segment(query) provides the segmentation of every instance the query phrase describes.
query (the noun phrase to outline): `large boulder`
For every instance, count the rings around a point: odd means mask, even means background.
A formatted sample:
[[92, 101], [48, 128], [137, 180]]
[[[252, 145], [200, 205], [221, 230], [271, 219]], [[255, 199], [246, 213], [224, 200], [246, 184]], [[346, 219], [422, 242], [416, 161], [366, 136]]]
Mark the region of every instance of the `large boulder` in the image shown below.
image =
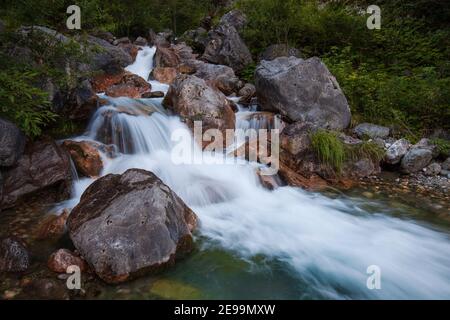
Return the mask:
[[30, 255], [24, 243], [20, 240], [16, 238], [9, 237], [0, 239], [0, 272], [24, 272], [29, 268], [30, 264]]
[[428, 149], [416, 148], [412, 148], [403, 158], [401, 162], [401, 168], [404, 173], [414, 173], [419, 171], [429, 165], [433, 157], [432, 152]]
[[121, 97], [123, 96], [133, 98], [141, 98], [145, 94], [151, 91], [151, 85], [145, 80], [141, 77], [135, 74], [126, 71], [120, 74], [110, 75], [100, 75], [94, 79], [94, 86], [98, 91], [102, 88], [106, 88], [105, 92], [108, 96], [113, 97]]
[[25, 144], [25, 137], [21, 130], [17, 128], [14, 124], [6, 120], [0, 118], [0, 167], [7, 167], [14, 166], [19, 158], [22, 154], [24, 150]]
[[24, 154], [18, 161], [16, 166], [3, 172], [4, 177], [2, 208], [7, 208], [15, 206], [20, 199], [26, 196], [37, 192], [53, 190], [56, 199], [61, 200], [67, 198], [70, 194], [72, 177], [71, 170], [70, 158], [69, 154], [52, 140], [40, 140], [28, 146]]
[[245, 67], [253, 62], [252, 56], [248, 48], [239, 35], [239, 34], [235, 27], [225, 24], [220, 24], [208, 33], [209, 41], [205, 49], [202, 59], [214, 64], [226, 65], [230, 67], [235, 71], [239, 73], [245, 69]]
[[221, 92], [207, 85], [205, 81], [195, 76], [185, 75], [179, 75], [172, 84], [163, 102], [164, 106], [170, 109], [180, 116], [187, 124], [192, 129], [195, 121], [202, 121], [202, 126], [204, 131], [212, 128], [221, 130], [224, 134], [226, 129], [235, 129], [235, 116], [231, 104]]
[[88, 141], [78, 141], [66, 140], [63, 144], [64, 148], [66, 148], [70, 154], [78, 172], [85, 176], [90, 177], [98, 177], [103, 169], [103, 163], [99, 149], [101, 148], [100, 144], [94, 142]]
[[157, 67], [153, 69], [152, 74], [153, 78], [161, 83], [170, 84], [174, 81], [178, 73], [177, 74], [177, 69], [172, 67], [167, 67], [163, 68], [161, 67]]
[[386, 138], [388, 137], [390, 133], [390, 129], [387, 127], [377, 125], [369, 123], [361, 123], [354, 128], [354, 132], [360, 139], [369, 138], [373, 139], [378, 138]]
[[256, 70], [255, 79], [258, 101], [263, 110], [278, 112], [291, 122], [302, 121], [312, 122], [320, 127], [335, 130], [342, 130], [350, 125], [351, 113], [347, 101], [335, 78], [320, 59], [315, 57], [305, 60], [292, 57], [281, 57], [271, 61], [262, 61]]
[[263, 60], [271, 61], [279, 57], [288, 57], [292, 56], [294, 57], [301, 58], [301, 54], [299, 50], [295, 48], [293, 48], [285, 44], [275, 44], [268, 47], [260, 54], [259, 59], [260, 61]]
[[166, 68], [168, 67], [175, 68], [181, 63], [180, 57], [173, 47], [168, 47], [158, 46], [154, 57], [155, 67]]
[[193, 247], [192, 232], [196, 225], [196, 216], [173, 191], [152, 173], [137, 169], [131, 169], [120, 175], [107, 175], [94, 182], [85, 192], [82, 196], [80, 202], [73, 210], [68, 220], [68, 227], [71, 239], [80, 253], [93, 268], [99, 277], [109, 283], [117, 283], [125, 281], [144, 273], [158, 270], [174, 263], [175, 259], [191, 251]]
[[401, 160], [408, 151], [410, 149], [411, 145], [409, 141], [405, 139], [400, 139], [395, 142], [387, 149], [384, 160], [387, 164], [394, 165], [400, 163]]
[[247, 18], [245, 14], [242, 11], [238, 10], [232, 10], [222, 16], [219, 22], [220, 25], [226, 25], [234, 27], [237, 31], [239, 31], [243, 29], [247, 23]]

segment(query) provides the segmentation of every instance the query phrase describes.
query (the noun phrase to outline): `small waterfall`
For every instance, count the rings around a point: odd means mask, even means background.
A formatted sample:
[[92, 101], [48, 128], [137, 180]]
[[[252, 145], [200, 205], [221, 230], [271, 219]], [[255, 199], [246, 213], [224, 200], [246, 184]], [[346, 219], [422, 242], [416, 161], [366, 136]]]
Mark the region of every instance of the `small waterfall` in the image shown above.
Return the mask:
[[[209, 240], [209, 245], [227, 249], [244, 258], [249, 258], [259, 255], [281, 262], [320, 295], [337, 299], [356, 298], [441, 298], [450, 299], [450, 243], [448, 235], [419, 225], [411, 221], [403, 220], [382, 214], [371, 214], [359, 208], [349, 201], [331, 199], [295, 188], [282, 187], [270, 192], [262, 187], [255, 172], [261, 165], [241, 160], [234, 164], [174, 164], [171, 157], [175, 144], [170, 138], [174, 130], [188, 130], [178, 117], [168, 116], [156, 100], [136, 100], [124, 98], [109, 99], [110, 104], [99, 109], [92, 119], [87, 132], [89, 138], [100, 142], [115, 144], [121, 153], [116, 158], [107, 160], [102, 174], [121, 173], [130, 168], [141, 168], [154, 172], [180, 196], [199, 216], [201, 223], [200, 233]], [[237, 116], [239, 128], [271, 128], [280, 125], [264, 116], [260, 116], [243, 109]], [[152, 67], [154, 48], [145, 48], [139, 52], [135, 63], [126, 69], [147, 79]], [[382, 272], [382, 290], [368, 290], [366, 286], [367, 276], [366, 269], [372, 265], [378, 265]], [[81, 179], [75, 183], [74, 196], [69, 205], [76, 205], [83, 191], [94, 180], [90, 179]], [[211, 160], [217, 155], [199, 152], [204, 161]], [[186, 144], [195, 147], [192, 137]]]

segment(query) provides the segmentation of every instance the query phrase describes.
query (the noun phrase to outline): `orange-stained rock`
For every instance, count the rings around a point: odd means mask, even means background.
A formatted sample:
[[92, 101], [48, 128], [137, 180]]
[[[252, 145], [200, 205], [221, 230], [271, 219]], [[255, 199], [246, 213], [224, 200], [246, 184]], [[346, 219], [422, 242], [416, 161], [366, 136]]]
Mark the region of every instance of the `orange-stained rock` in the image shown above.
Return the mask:
[[173, 82], [177, 75], [177, 70], [176, 68], [168, 67], [164, 68], [160, 67], [156, 67], [153, 71], [152, 73], [154, 78], [158, 81], [166, 84], [170, 84]]
[[87, 271], [88, 267], [86, 262], [81, 258], [69, 250], [65, 249], [59, 249], [51, 255], [47, 263], [48, 268], [52, 271], [58, 273], [66, 273], [68, 267], [73, 265], [79, 267], [81, 272]]
[[113, 97], [117, 97], [124, 96], [132, 98], [141, 98], [143, 94], [151, 91], [151, 86], [146, 80], [139, 76], [134, 74], [127, 71], [117, 74], [104, 74], [96, 76], [92, 81], [94, 90], [97, 92], [105, 92], [109, 96]]
[[58, 240], [63, 236], [66, 231], [66, 222], [70, 212], [68, 209], [64, 209], [60, 215], [51, 215], [47, 216], [39, 226], [37, 232], [36, 238], [39, 240]]
[[86, 141], [77, 141], [67, 140], [62, 144], [69, 152], [78, 172], [85, 176], [90, 177], [95, 177], [99, 176], [103, 167], [103, 163], [99, 151], [99, 144], [94, 142]]

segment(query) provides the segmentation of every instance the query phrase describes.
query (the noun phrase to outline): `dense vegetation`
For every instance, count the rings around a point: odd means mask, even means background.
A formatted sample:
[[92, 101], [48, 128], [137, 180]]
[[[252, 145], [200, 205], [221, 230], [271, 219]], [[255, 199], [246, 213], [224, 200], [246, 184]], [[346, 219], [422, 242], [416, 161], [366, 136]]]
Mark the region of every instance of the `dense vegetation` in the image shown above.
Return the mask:
[[[366, 121], [393, 126], [398, 135], [406, 135], [413, 141], [437, 128], [450, 130], [450, 6], [447, 1], [427, 0], [352, 0], [332, 1], [278, 0], [238, 0], [233, 3], [248, 15], [249, 22], [243, 33], [246, 42], [256, 58], [269, 44], [284, 43], [299, 48], [304, 57], [321, 56], [336, 76], [348, 99], [356, 122]], [[82, 8], [82, 32], [101, 30], [111, 31], [118, 36], [146, 35], [149, 28], [159, 31], [169, 27], [178, 35], [189, 29], [196, 28], [205, 16], [210, 15], [216, 20], [223, 11], [222, 4], [232, 1], [220, 0], [149, 0], [122, 1], [109, 0], [82, 0], [74, 2]], [[11, 30], [21, 25], [44, 25], [68, 33], [65, 28], [66, 8], [75, 1], [61, 0], [42, 0], [38, 1], [6, 0], [0, 10], [0, 17]], [[29, 96], [42, 97], [30, 87], [33, 78], [44, 70], [27, 70], [22, 79], [19, 74], [20, 69], [5, 62], [0, 77], [2, 83], [1, 102], [4, 110], [5, 101], [18, 101], [17, 85], [12, 87], [11, 83], [21, 84], [23, 92], [29, 92]], [[382, 21], [381, 30], [369, 30], [366, 26], [367, 15], [365, 11], [369, 4], [378, 4], [382, 10]], [[37, 127], [28, 131], [32, 134], [39, 134], [39, 121], [49, 121], [45, 110], [41, 120], [35, 121]], [[242, 73], [243, 77], [251, 81], [255, 66], [251, 65]], [[27, 128], [29, 119], [12, 115], [22, 128]], [[37, 113], [46, 109], [40, 99], [30, 99], [35, 102]]]

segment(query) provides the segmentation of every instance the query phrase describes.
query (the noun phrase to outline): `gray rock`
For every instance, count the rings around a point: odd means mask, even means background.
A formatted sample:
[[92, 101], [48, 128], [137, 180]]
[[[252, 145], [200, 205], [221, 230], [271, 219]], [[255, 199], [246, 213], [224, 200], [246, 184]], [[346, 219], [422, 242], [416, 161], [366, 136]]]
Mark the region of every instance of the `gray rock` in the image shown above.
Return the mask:
[[404, 139], [400, 139], [395, 142], [387, 149], [386, 154], [384, 160], [387, 164], [391, 164], [392, 165], [400, 163], [401, 160], [408, 151], [411, 146], [410, 142], [408, 140]]
[[445, 170], [450, 170], [450, 157], [448, 157], [441, 165], [442, 169]]
[[270, 61], [275, 59], [279, 57], [288, 57], [292, 56], [294, 57], [301, 58], [301, 55], [300, 50], [291, 47], [285, 44], [273, 44], [275, 45], [271, 45], [264, 50], [259, 57], [260, 62], [262, 60]]
[[312, 122], [320, 127], [336, 130], [344, 129], [350, 124], [351, 114], [349, 106], [346, 99], [335, 78], [319, 58], [312, 58], [305, 60], [292, 57], [281, 57], [271, 61], [262, 61], [256, 70], [255, 79], [258, 100], [263, 110], [282, 113], [280, 114], [293, 122], [300, 121]]
[[225, 133], [225, 129], [234, 129], [235, 125], [235, 116], [231, 104], [221, 92], [207, 85], [204, 80], [192, 75], [179, 75], [171, 85], [167, 94], [163, 101], [163, 105], [178, 114], [187, 124], [192, 129], [195, 121], [203, 121], [202, 125], [204, 131], [212, 128], [221, 130]]
[[432, 152], [433, 158], [435, 158], [439, 156], [439, 150], [437, 146], [432, 143], [430, 139], [424, 138], [417, 143], [418, 144], [413, 145], [413, 148], [417, 148], [426, 149], [430, 150]]
[[23, 133], [12, 123], [6, 120], [0, 118], [0, 167], [7, 167], [14, 166], [19, 158], [22, 154], [24, 150], [25, 144], [25, 137]]
[[435, 163], [432, 163], [425, 168], [423, 170], [425, 175], [430, 176], [435, 176], [439, 174], [440, 174], [442, 168], [441, 167], [439, 164], [434, 162]]
[[173, 191], [152, 173], [137, 169], [131, 169], [120, 175], [107, 175], [94, 182], [83, 194], [80, 203], [72, 210], [67, 223], [70, 236], [75, 246], [88, 263], [92, 266], [98, 276], [108, 283], [117, 283], [125, 281], [150, 271], [157, 271], [166, 266], [173, 264], [176, 259], [191, 251], [193, 247], [192, 232], [196, 225], [196, 216]]
[[357, 125], [354, 129], [355, 134], [360, 138], [373, 138], [371, 139], [378, 138], [384, 138], [388, 137], [390, 133], [390, 129], [386, 127], [368, 123], [364, 123]]
[[243, 84], [235, 74], [232, 68], [222, 65], [216, 65], [208, 63], [204, 63], [200, 61], [194, 63], [196, 71], [194, 75], [206, 81], [210, 85], [216, 88], [226, 95], [231, 95], [232, 93], [236, 93], [242, 88]]
[[254, 85], [250, 83], [246, 83], [239, 91], [238, 94], [241, 98], [240, 97], [239, 103], [246, 105], [249, 105], [256, 94], [256, 89]]
[[193, 30], [189, 30], [184, 33], [183, 34], [180, 38], [180, 40], [184, 41], [193, 48], [196, 52], [203, 53], [209, 41], [208, 36], [208, 31], [204, 28], [200, 27], [198, 28]]
[[450, 170], [441, 170], [440, 175], [446, 177], [450, 178]]
[[146, 46], [148, 45], [148, 41], [144, 38], [139, 36], [139, 38], [138, 36], [134, 42], [135, 45], [142, 46]]
[[202, 58], [208, 62], [216, 64], [226, 65], [232, 68], [236, 72], [240, 72], [245, 69], [245, 67], [253, 62], [252, 56], [248, 48], [239, 35], [239, 34], [235, 27], [227, 25], [223, 25], [219, 24], [216, 28], [212, 30], [208, 33], [209, 41], [206, 47]]
[[30, 264], [30, 256], [24, 243], [18, 239], [9, 237], [7, 238], [0, 239], [0, 272], [24, 272], [29, 268]]
[[247, 23], [247, 18], [245, 14], [242, 11], [238, 10], [232, 10], [221, 17], [219, 24], [224, 25], [226, 25], [234, 27], [237, 31], [241, 31], [245, 26]]
[[427, 149], [416, 148], [412, 148], [403, 158], [401, 162], [401, 168], [404, 173], [414, 173], [420, 171], [430, 163], [432, 159], [432, 152]]
[[16, 166], [3, 172], [4, 177], [2, 208], [8, 208], [13, 207], [24, 197], [37, 192], [47, 192], [54, 191], [56, 197], [55, 201], [67, 198], [70, 194], [72, 178], [70, 159], [69, 154], [52, 140], [43, 140], [36, 142], [29, 146], [18, 162]]

